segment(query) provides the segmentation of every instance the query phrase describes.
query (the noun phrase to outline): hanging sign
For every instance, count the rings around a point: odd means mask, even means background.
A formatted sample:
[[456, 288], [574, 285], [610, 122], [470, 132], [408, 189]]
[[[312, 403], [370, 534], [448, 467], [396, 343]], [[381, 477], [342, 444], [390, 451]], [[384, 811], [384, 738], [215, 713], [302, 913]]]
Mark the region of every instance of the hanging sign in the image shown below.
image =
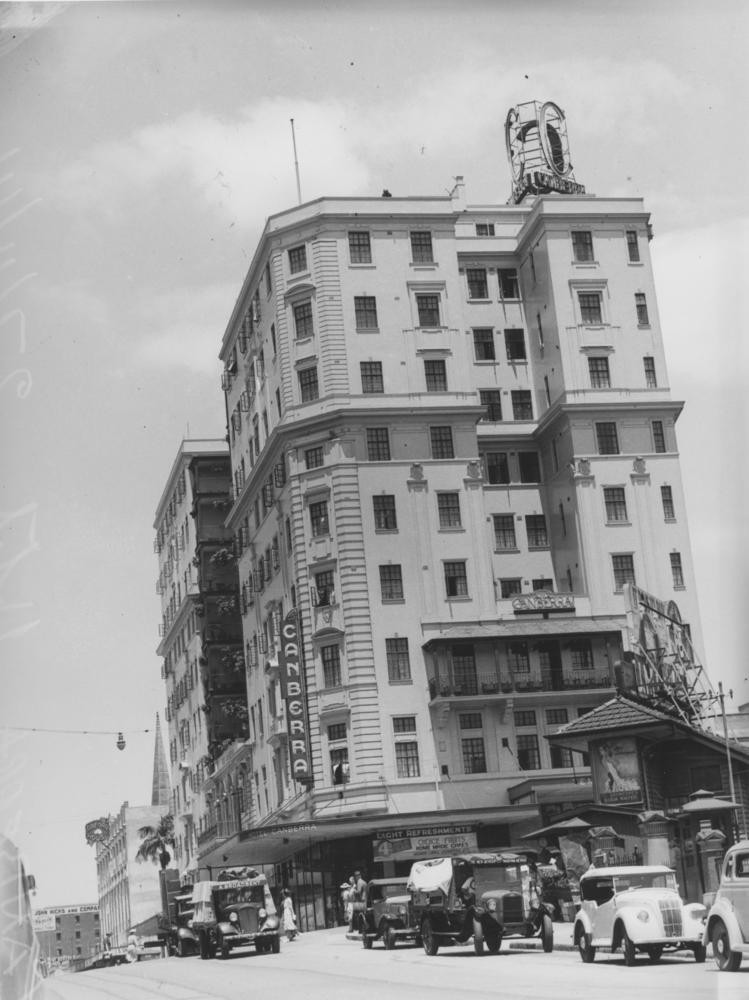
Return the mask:
[[292, 610], [286, 615], [281, 628], [281, 642], [278, 657], [282, 695], [285, 700], [291, 772], [293, 778], [302, 783], [311, 783], [313, 779], [305, 693], [301, 657], [300, 640], [296, 610]]

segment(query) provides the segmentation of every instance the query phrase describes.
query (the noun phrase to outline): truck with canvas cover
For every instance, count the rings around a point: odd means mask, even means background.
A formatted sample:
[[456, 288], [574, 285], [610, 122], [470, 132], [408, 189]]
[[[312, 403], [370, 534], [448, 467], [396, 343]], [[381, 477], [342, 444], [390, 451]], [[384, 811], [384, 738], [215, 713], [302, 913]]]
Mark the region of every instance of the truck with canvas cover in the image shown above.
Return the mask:
[[201, 959], [213, 958], [217, 954], [226, 959], [234, 948], [254, 945], [256, 951], [278, 953], [280, 949], [280, 924], [273, 899], [265, 875], [251, 868], [226, 870], [216, 881], [197, 882], [194, 887], [192, 900], [193, 908], [192, 927], [198, 934]]

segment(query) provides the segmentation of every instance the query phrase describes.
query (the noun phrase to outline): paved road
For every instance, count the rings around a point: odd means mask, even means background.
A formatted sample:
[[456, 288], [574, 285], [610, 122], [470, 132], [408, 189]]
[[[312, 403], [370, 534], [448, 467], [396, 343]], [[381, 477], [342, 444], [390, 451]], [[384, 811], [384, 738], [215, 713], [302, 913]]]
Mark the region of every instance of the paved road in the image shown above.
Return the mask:
[[280, 956], [236, 952], [227, 960], [202, 961], [198, 958], [154, 960], [116, 968], [76, 974], [57, 974], [46, 982], [46, 1000], [248, 1000], [290, 1000], [371, 1000], [490, 1000], [500, 996], [508, 1000], [743, 1000], [749, 996], [749, 962], [737, 973], [718, 973], [712, 959], [698, 966], [691, 956], [665, 957], [655, 966], [643, 957], [634, 968], [626, 968], [619, 954], [599, 954], [594, 965], [584, 966], [574, 951], [557, 951], [551, 954], [505, 948], [496, 956], [475, 957], [471, 947], [447, 948], [431, 959], [419, 948], [404, 946], [387, 953], [378, 943], [370, 952], [345, 937], [342, 929], [305, 934], [293, 943], [283, 943]]

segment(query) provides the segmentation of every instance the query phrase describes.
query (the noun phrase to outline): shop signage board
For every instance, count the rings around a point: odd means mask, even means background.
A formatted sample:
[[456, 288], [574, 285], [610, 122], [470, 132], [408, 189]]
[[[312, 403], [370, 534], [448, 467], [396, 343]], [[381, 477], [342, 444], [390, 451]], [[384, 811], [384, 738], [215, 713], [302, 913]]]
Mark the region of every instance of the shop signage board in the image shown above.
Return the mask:
[[56, 919], [54, 914], [46, 910], [44, 911], [39, 911], [33, 914], [33, 925], [35, 933], [40, 933], [46, 931], [55, 931]]
[[286, 707], [287, 724], [291, 772], [294, 780], [307, 785], [312, 782], [312, 770], [307, 711], [302, 664], [301, 647], [297, 613], [293, 610], [286, 615], [281, 628], [281, 643], [278, 656], [282, 694]]
[[475, 829], [471, 826], [448, 825], [442, 826], [376, 831], [373, 843], [373, 857], [375, 861], [396, 860], [416, 860], [447, 856], [478, 851]]
[[642, 785], [636, 741], [628, 736], [591, 743], [591, 768], [597, 801], [608, 804], [640, 803], [643, 798]]

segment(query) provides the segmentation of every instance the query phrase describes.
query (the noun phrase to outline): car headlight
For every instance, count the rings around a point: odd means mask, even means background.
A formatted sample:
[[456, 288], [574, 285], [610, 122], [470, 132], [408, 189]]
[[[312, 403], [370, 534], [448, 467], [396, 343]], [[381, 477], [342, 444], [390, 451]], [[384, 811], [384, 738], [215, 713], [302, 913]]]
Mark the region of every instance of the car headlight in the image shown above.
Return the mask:
[[637, 919], [643, 922], [648, 922], [650, 919], [650, 915], [649, 911], [645, 910], [640, 910], [637, 914]]
[[406, 907], [404, 906], [399, 906], [397, 912], [401, 915], [405, 915], [407, 911]]
[[236, 912], [231, 912], [229, 915], [229, 922], [232, 923], [237, 923], [238, 921], [238, 916]]
[[490, 899], [487, 903], [487, 909], [492, 913], [496, 912], [497, 908], [497, 901], [494, 899]]
[[258, 912], [258, 915], [261, 920], [265, 919], [267, 916], [267, 912], [265, 908], [260, 908]]

